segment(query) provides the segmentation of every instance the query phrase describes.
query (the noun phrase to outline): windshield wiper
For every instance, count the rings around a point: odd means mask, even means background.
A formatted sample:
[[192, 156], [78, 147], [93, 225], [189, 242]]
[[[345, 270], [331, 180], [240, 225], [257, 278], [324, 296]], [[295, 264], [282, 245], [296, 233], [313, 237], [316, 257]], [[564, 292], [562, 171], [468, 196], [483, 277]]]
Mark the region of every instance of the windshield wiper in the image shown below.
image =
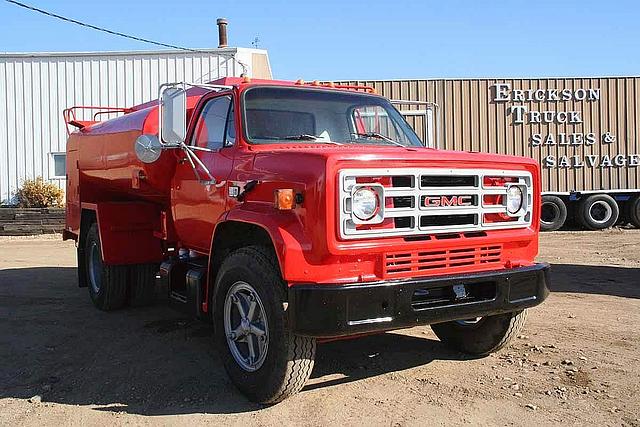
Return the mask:
[[369, 132], [367, 133], [357, 133], [358, 138], [359, 137], [370, 138], [374, 138], [383, 140], [394, 144], [395, 145], [406, 148], [406, 146], [386, 136], [379, 133], [373, 132]]
[[319, 138], [318, 137], [308, 134], [301, 134], [297, 135], [293, 135], [280, 137], [280, 139], [287, 140], [310, 140], [315, 141]]
[[324, 139], [320, 139], [320, 137], [308, 134], [299, 134], [301, 135], [281, 136], [255, 136], [252, 138], [261, 139], [272, 140], [276, 141], [281, 140], [289, 140], [308, 141], [312, 141], [318, 143], [337, 145], [344, 145], [341, 143]]
[[320, 137], [308, 134], [301, 134], [299, 135], [285, 136], [278, 139], [287, 140], [298, 140], [313, 141], [319, 143], [331, 144], [336, 145], [341, 145], [343, 144], [337, 142], [323, 139], [320, 139]]

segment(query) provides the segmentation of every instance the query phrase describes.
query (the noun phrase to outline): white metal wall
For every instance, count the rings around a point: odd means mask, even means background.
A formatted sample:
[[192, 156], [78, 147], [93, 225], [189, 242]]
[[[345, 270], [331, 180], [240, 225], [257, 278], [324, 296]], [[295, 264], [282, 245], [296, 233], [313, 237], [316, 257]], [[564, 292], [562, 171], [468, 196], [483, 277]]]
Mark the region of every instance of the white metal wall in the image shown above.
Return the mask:
[[238, 61], [245, 65], [247, 74], [252, 75], [252, 61], [256, 53], [266, 56], [265, 50], [227, 48], [195, 53], [180, 51], [46, 54], [0, 54], [0, 203], [7, 203], [22, 180], [39, 176], [52, 180], [62, 187], [64, 179], [54, 179], [52, 153], [65, 152], [66, 132], [62, 114], [63, 109], [75, 105], [128, 107], [157, 98], [158, 85], [170, 81], [182, 81], [203, 82], [226, 76], [239, 76], [244, 70]]

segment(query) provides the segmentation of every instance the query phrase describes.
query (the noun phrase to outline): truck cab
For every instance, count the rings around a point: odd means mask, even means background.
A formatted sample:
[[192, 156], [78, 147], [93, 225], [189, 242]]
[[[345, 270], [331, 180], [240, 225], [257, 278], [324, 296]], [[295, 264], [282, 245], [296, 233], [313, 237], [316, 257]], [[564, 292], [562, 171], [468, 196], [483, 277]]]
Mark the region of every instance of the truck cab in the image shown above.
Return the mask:
[[540, 211], [540, 171], [537, 162], [528, 158], [427, 149], [391, 102], [368, 87], [239, 78], [225, 78], [205, 85], [178, 83], [161, 86], [159, 101], [125, 109], [120, 117], [103, 122], [77, 122], [68, 142], [67, 221], [64, 237], [77, 241], [79, 286], [87, 286], [94, 305], [104, 310], [151, 303], [158, 292], [166, 293], [173, 306], [214, 324], [216, 344], [230, 378], [252, 401], [274, 404], [299, 391], [311, 374], [317, 342], [430, 324], [441, 341], [469, 354], [486, 355], [504, 346], [523, 326], [527, 309], [541, 303], [548, 295], [548, 264], [536, 264]]

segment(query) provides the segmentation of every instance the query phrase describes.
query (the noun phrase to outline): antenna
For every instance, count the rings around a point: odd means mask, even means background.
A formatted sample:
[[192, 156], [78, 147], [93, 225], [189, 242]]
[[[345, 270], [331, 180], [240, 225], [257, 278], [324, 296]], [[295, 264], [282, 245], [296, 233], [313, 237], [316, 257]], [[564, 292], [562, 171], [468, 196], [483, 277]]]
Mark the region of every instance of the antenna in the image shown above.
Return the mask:
[[257, 35], [251, 43], [252, 47], [256, 49], [260, 46], [259, 45], [260, 40], [258, 36]]

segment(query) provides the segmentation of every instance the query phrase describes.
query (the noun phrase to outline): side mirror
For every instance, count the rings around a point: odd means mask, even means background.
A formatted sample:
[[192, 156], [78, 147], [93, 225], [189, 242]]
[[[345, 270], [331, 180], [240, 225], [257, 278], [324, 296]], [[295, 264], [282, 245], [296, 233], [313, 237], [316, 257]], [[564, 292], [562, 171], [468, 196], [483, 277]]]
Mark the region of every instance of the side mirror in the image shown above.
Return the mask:
[[164, 86], [161, 88], [160, 101], [160, 138], [161, 142], [171, 145], [179, 145], [183, 143], [186, 137], [186, 102], [187, 98], [185, 89], [181, 87], [171, 86]]

